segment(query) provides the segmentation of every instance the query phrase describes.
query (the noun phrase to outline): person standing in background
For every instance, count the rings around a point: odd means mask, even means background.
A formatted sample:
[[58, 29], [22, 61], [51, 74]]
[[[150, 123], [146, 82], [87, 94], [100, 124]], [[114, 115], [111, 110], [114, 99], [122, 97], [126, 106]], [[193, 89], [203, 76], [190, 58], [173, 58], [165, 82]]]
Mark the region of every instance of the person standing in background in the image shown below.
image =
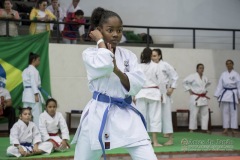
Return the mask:
[[[56, 18], [51, 11], [47, 10], [47, 5], [48, 1], [46, 0], [38, 0], [36, 4], [36, 7], [31, 10], [30, 16], [30, 20], [35, 20], [48, 22], [51, 21], [56, 20]], [[30, 29], [29, 27], [30, 33], [31, 34], [36, 34], [48, 31], [50, 32], [50, 23], [41, 23], [31, 22]]]
[[239, 73], [234, 70], [233, 65], [234, 67], [234, 62], [231, 60], [227, 60], [226, 63], [227, 71], [225, 71], [221, 74], [214, 96], [217, 97], [222, 112], [223, 126], [224, 131], [223, 132], [224, 135], [228, 135], [228, 129], [231, 128], [232, 132], [233, 135], [237, 134], [238, 124], [238, 107], [240, 96], [240, 77]]
[[158, 64], [152, 61], [151, 60], [152, 50], [149, 48], [145, 48], [141, 54], [141, 62], [140, 66], [143, 71], [145, 75], [146, 79], [145, 83], [143, 87], [138, 93], [135, 97], [136, 101], [136, 106], [143, 115], [147, 123], [147, 131], [152, 133], [152, 142], [154, 147], [158, 147], [163, 145], [158, 143], [157, 134], [161, 132], [162, 128], [161, 101], [161, 88], [165, 87], [167, 85], [161, 85], [162, 82], [163, 84], [163, 75], [160, 69]]
[[[46, 8], [51, 11], [55, 16], [58, 22], [63, 22], [65, 15], [63, 9], [61, 8], [59, 3], [58, 0], [51, 0], [51, 5]], [[64, 24], [59, 24], [59, 31], [62, 32], [64, 28]], [[52, 30], [57, 27], [56, 26], [54, 23], [50, 23], [50, 29]]]
[[162, 101], [162, 132], [168, 137], [168, 141], [163, 145], [172, 145], [173, 143], [173, 133], [172, 116], [171, 105], [172, 103], [171, 96], [174, 90], [177, 86], [178, 75], [174, 68], [169, 64], [167, 62], [163, 61], [162, 55], [162, 51], [159, 49], [153, 49], [152, 54], [152, 61], [159, 64], [159, 66], [163, 73], [164, 78], [163, 79], [165, 80], [163, 80], [166, 85], [165, 88], [166, 88], [164, 93], [161, 94], [163, 94]]
[[207, 92], [207, 88], [210, 84], [210, 82], [207, 77], [203, 75], [204, 69], [204, 65], [200, 63], [198, 63], [196, 68], [197, 72], [186, 77], [183, 81], [183, 85], [187, 92], [188, 91], [190, 95], [190, 104], [189, 108], [190, 112], [189, 128], [190, 132], [192, 132], [197, 129], [198, 125], [197, 126], [198, 114], [200, 111], [201, 121], [201, 127], [203, 132], [207, 133], [208, 131], [209, 112], [208, 103], [208, 99], [210, 99], [210, 98], [206, 96]]
[[44, 103], [44, 100], [39, 89], [41, 86], [41, 79], [38, 70], [35, 68], [40, 65], [40, 59], [39, 55], [32, 53], [30, 53], [29, 58], [29, 65], [22, 73], [23, 85], [24, 89], [22, 98], [23, 106], [24, 108], [29, 107], [33, 108], [32, 109], [33, 121], [38, 127], [39, 125], [39, 117], [42, 112], [42, 103]]

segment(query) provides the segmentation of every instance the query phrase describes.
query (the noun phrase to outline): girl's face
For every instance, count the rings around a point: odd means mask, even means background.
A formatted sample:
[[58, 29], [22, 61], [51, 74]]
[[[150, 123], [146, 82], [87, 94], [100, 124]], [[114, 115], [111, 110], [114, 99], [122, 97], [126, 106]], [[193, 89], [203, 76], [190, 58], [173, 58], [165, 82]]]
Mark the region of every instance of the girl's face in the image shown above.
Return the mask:
[[102, 27], [99, 27], [101, 33], [102, 33], [105, 43], [110, 43], [113, 49], [114, 48], [115, 48], [120, 41], [121, 40], [123, 27], [121, 22], [118, 17], [115, 16], [113, 17], [108, 18], [107, 22], [102, 25]]
[[152, 53], [151, 60], [156, 63], [158, 63], [160, 61], [161, 55], [158, 55], [158, 52], [154, 51], [152, 51]]
[[204, 66], [203, 65], [199, 65], [197, 69], [197, 71], [199, 74], [203, 74], [204, 70]]
[[38, 58], [33, 60], [34, 67], [35, 65], [36, 67], [40, 65], [40, 57], [38, 57]]
[[57, 106], [55, 102], [53, 101], [51, 101], [47, 104], [46, 109], [47, 113], [52, 117], [54, 117], [56, 113]]
[[24, 109], [24, 110], [20, 116], [20, 118], [24, 123], [28, 124], [32, 117], [31, 112], [29, 109]]
[[44, 11], [45, 11], [45, 10], [47, 7], [47, 3], [48, 2], [44, 1], [40, 4], [39, 5], [39, 10]]
[[226, 66], [228, 70], [232, 70], [233, 68], [233, 63], [231, 61], [227, 61], [226, 64]]

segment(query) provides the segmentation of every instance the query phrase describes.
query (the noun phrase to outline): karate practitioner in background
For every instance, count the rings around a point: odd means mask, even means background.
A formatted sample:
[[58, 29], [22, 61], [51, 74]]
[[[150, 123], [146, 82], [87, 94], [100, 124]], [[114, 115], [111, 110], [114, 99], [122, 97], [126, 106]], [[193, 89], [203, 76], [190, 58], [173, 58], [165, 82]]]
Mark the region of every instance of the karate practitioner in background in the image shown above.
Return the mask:
[[[43, 142], [47, 141], [52, 142], [53, 146], [54, 146], [54, 150], [59, 151], [64, 151], [68, 149], [69, 147], [68, 142], [66, 141], [70, 140], [69, 133], [69, 131], [65, 120], [62, 114], [62, 113], [56, 111], [57, 109], [57, 102], [55, 99], [51, 98], [46, 101], [46, 107], [44, 112], [40, 114], [39, 123], [39, 128], [42, 138]], [[58, 135], [61, 133], [61, 136]]]
[[30, 53], [29, 58], [29, 66], [22, 72], [23, 84], [24, 89], [23, 94], [22, 100], [24, 108], [29, 107], [33, 108], [32, 109], [33, 121], [38, 127], [39, 125], [39, 117], [42, 112], [42, 103], [44, 103], [44, 100], [39, 89], [41, 86], [41, 79], [38, 71], [36, 68], [40, 63], [40, 59], [39, 55], [32, 53]]
[[207, 92], [207, 88], [210, 84], [210, 83], [207, 77], [203, 75], [204, 69], [204, 65], [200, 63], [198, 64], [197, 65], [196, 70], [197, 72], [186, 77], [183, 81], [183, 85], [187, 92], [188, 91], [190, 95], [190, 107], [189, 105], [190, 115], [189, 126], [190, 132], [192, 132], [197, 129], [198, 125], [197, 124], [198, 117], [198, 113], [200, 113], [201, 121], [201, 127], [202, 131], [207, 132], [208, 132], [209, 111], [208, 105], [208, 101], [209, 97], [206, 96]]
[[238, 105], [240, 97], [240, 75], [233, 68], [234, 62], [231, 60], [227, 60], [226, 63], [227, 71], [225, 71], [221, 74], [216, 91], [215, 92], [214, 96], [217, 97], [221, 107], [223, 123], [223, 130], [224, 128], [223, 134], [226, 135], [228, 134], [228, 129], [231, 128], [232, 130], [232, 134], [234, 135], [239, 132], [235, 131], [238, 129]]
[[158, 64], [154, 62], [151, 61], [152, 50], [149, 48], [145, 48], [141, 54], [141, 62], [140, 66], [145, 75], [146, 79], [146, 81], [143, 87], [138, 93], [135, 97], [136, 101], [136, 105], [139, 110], [143, 115], [144, 116], [147, 123], [147, 131], [152, 133], [152, 142], [154, 147], [162, 146], [162, 145], [158, 143], [157, 137], [157, 133], [161, 132], [162, 128], [162, 124], [161, 105], [161, 93], [160, 88], [162, 88], [167, 85], [166, 84], [161, 85], [160, 82], [163, 82], [163, 75]]
[[31, 156], [37, 154], [50, 154], [52, 150], [53, 146], [51, 142], [42, 142], [41, 140], [41, 136], [37, 126], [32, 122], [31, 121], [31, 109], [29, 106], [28, 108], [24, 108], [20, 109], [19, 114], [20, 119], [14, 125], [11, 130], [10, 135], [10, 143], [12, 146], [7, 147], [7, 155], [10, 156], [14, 156], [19, 157], [23, 156], [23, 157], [27, 156]]
[[166, 89], [164, 93], [162, 93], [162, 117], [162, 132], [169, 138], [168, 141], [163, 145], [172, 145], [173, 143], [173, 133], [172, 116], [171, 105], [172, 103], [171, 96], [174, 90], [177, 86], [178, 75], [174, 68], [169, 64], [167, 62], [163, 61], [161, 49], [153, 49], [152, 54], [152, 61], [159, 64], [159, 66], [162, 71], [164, 77], [163, 80], [166, 85]]
[[157, 160], [152, 147], [144, 124], [145, 120], [141, 114], [136, 108], [133, 103], [131, 97], [136, 95], [142, 87], [145, 82], [144, 75], [138, 65], [137, 58], [135, 54], [128, 50], [117, 46], [120, 41], [122, 36], [123, 24], [119, 15], [114, 12], [100, 8], [96, 8], [93, 12], [91, 18], [91, 23], [97, 28], [90, 32], [90, 37], [97, 43], [97, 47], [92, 47], [84, 50], [82, 54], [88, 77], [90, 90], [93, 92], [93, 96], [84, 109], [81, 118], [81, 120], [74, 138], [72, 142], [77, 142], [76, 146], [74, 160], [99, 160], [105, 149], [110, 149], [122, 147], [126, 149], [130, 154], [133, 160]]

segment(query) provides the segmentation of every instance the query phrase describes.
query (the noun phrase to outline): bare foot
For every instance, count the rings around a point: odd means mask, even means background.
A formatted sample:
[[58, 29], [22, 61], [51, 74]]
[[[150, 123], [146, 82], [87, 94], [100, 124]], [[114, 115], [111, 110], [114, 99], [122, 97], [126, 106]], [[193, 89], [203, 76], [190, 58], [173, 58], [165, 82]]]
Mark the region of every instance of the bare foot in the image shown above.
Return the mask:
[[168, 146], [173, 145], [173, 140], [170, 140], [165, 143], [164, 142], [164, 146]]
[[240, 133], [238, 131], [232, 130], [232, 136], [234, 137], [238, 135]]
[[163, 137], [165, 138], [169, 138], [169, 135], [168, 134], [164, 134]]
[[221, 133], [226, 136], [228, 135], [228, 130], [225, 130]]
[[161, 147], [164, 146], [158, 143], [153, 143], [153, 147]]

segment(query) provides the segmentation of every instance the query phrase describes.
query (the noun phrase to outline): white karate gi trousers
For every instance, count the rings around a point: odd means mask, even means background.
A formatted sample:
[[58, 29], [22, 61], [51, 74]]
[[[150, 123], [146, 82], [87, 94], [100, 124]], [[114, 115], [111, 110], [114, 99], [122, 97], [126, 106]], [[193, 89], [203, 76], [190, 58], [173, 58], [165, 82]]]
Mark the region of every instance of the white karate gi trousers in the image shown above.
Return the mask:
[[[45, 152], [45, 154], [50, 154], [53, 148], [53, 144], [50, 142], [43, 142], [39, 144], [38, 147], [39, 149]], [[21, 155], [18, 148], [14, 146], [9, 146], [7, 149], [7, 156], [12, 156], [21, 157]], [[22, 146], [24, 150], [24, 151], [28, 152], [27, 148], [23, 146]], [[29, 150], [31, 151], [31, 147]]]
[[223, 128], [225, 129], [230, 128], [234, 129], [238, 129], [238, 104], [236, 104], [236, 110], [234, 110], [234, 104], [231, 102], [221, 102], [220, 106], [221, 106], [222, 113], [223, 123]]
[[147, 131], [150, 132], [161, 132], [162, 128], [161, 111], [161, 102], [156, 100], [152, 100], [145, 98], [139, 98], [137, 99], [136, 100], [136, 105], [138, 110], [142, 113], [144, 117], [146, 122], [147, 122]]
[[172, 115], [171, 106], [171, 102], [172, 104], [170, 97], [168, 96], [166, 96], [166, 103], [162, 103], [162, 131], [164, 134], [173, 133]]
[[201, 129], [204, 130], [208, 130], [209, 113], [208, 106], [204, 105], [206, 106], [197, 106], [193, 104], [190, 107], [190, 112], [189, 129], [191, 130], [195, 130], [198, 128], [197, 124], [198, 118], [198, 114], [200, 111], [201, 125]]
[[[91, 150], [89, 135], [88, 124], [88, 117], [86, 117], [83, 121], [79, 137], [78, 138], [75, 150], [74, 160], [98, 160], [100, 159], [102, 154], [102, 150]], [[137, 146], [134, 147], [129, 147], [125, 146], [124, 148], [128, 151], [131, 156], [133, 160], [157, 160], [157, 158], [155, 154], [151, 144], [150, 143], [146, 145], [138, 145], [137, 144], [142, 142], [136, 142], [136, 144]], [[131, 144], [131, 146], [135, 145], [133, 144]]]

